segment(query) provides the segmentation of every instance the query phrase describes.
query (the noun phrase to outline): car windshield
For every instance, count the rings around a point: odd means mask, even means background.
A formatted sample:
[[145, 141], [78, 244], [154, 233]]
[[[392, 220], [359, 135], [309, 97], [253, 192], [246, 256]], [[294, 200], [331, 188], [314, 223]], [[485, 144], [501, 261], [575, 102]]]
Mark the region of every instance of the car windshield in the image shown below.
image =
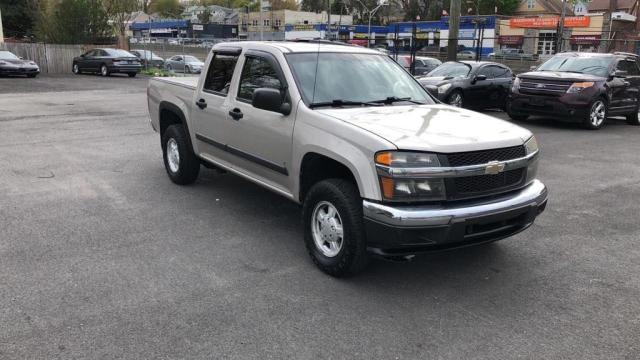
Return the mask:
[[0, 51], [0, 59], [11, 60], [19, 60], [19, 57], [8, 51]]
[[464, 63], [458, 62], [446, 62], [436, 68], [427, 75], [431, 77], [442, 76], [460, 77], [467, 76], [471, 70], [471, 66]]
[[185, 56], [184, 58], [186, 63], [199, 63], [202, 62], [198, 59], [192, 56]]
[[105, 51], [110, 55], [108, 56], [121, 57], [133, 57], [135, 56], [127, 51], [119, 49], [105, 49]]
[[579, 57], [557, 56], [550, 59], [539, 67], [536, 71], [547, 71], [570, 72], [591, 74], [603, 77], [607, 75], [609, 67], [612, 61], [612, 57], [597, 56], [591, 57]]
[[432, 104], [433, 101], [419, 83], [400, 66], [386, 55], [343, 53], [300, 53], [287, 55], [288, 61], [307, 105], [327, 103], [341, 104], [356, 103], [369, 103], [363, 105], [370, 105], [375, 102], [381, 102], [392, 103], [396, 101], [408, 101]]

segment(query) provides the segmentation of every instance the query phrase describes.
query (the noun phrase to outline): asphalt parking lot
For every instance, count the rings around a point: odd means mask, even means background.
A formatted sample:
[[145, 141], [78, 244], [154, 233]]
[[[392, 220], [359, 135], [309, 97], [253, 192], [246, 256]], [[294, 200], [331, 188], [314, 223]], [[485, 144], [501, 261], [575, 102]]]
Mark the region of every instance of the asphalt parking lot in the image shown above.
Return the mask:
[[551, 188], [549, 207], [532, 228], [514, 237], [486, 246], [420, 257], [409, 263], [374, 261], [361, 276], [336, 280], [318, 271], [304, 251], [298, 206], [235, 176], [204, 170], [195, 186], [179, 187], [170, 182], [163, 167], [158, 135], [148, 126], [145, 89], [146, 77], [43, 76], [36, 79], [0, 78], [0, 321], [0, 359], [181, 359], [185, 358], [264, 359], [302, 358], [363, 359], [637, 359], [640, 355], [640, 136], [640, 129], [615, 120], [598, 132], [543, 119], [521, 123], [535, 133], [542, 149], [539, 177]]

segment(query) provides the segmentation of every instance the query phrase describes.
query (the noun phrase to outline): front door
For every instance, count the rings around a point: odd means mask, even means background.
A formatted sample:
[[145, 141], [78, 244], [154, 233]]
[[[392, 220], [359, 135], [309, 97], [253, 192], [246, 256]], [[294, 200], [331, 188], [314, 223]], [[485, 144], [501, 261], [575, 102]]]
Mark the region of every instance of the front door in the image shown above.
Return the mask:
[[239, 158], [239, 162], [245, 171], [275, 186], [287, 189], [290, 178], [292, 139], [294, 124], [295, 110], [290, 115], [254, 108], [252, 104], [253, 92], [259, 88], [272, 88], [280, 91], [285, 102], [290, 102], [287, 86], [283, 71], [278, 62], [271, 54], [249, 50], [244, 55], [244, 61], [235, 97], [231, 102], [229, 114], [234, 118], [235, 130], [229, 138], [229, 145]]
[[[465, 105], [486, 107], [488, 98], [492, 87], [492, 80], [493, 74], [490, 66], [481, 66], [476, 72], [466, 92], [464, 101]], [[483, 80], [477, 80], [477, 76], [484, 76], [487, 78]]]

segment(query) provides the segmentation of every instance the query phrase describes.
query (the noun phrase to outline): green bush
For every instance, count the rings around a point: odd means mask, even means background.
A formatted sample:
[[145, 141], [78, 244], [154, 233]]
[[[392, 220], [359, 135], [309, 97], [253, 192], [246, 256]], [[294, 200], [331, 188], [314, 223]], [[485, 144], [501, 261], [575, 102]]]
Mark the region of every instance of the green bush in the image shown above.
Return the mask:
[[163, 69], [152, 67], [154, 68], [143, 69], [141, 72], [142, 74], [151, 76], [162, 77], [176, 76]]

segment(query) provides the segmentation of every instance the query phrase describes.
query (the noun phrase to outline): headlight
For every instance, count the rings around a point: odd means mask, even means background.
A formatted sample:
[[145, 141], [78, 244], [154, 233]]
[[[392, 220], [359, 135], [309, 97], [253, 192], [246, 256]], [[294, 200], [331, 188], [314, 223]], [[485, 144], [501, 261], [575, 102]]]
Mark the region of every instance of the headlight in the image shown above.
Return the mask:
[[567, 93], [578, 93], [588, 88], [593, 87], [595, 83], [593, 82], [574, 82], [567, 91]]
[[516, 77], [513, 82], [511, 90], [513, 92], [518, 91], [520, 87], [520, 78], [518, 77]]
[[451, 86], [450, 82], [449, 84], [445, 84], [438, 87], [438, 92], [439, 94], [443, 94], [446, 93]]
[[[393, 171], [379, 171], [380, 184], [383, 196], [385, 200], [394, 201], [427, 201], [442, 200], [446, 198], [444, 180], [439, 178], [400, 178], [394, 177]], [[412, 168], [439, 167], [440, 163], [436, 154], [411, 152], [385, 152], [376, 153], [375, 161], [379, 168], [385, 169], [394, 168]]]
[[531, 138], [525, 142], [524, 147], [525, 145], [526, 154], [528, 155], [537, 152], [539, 149], [537, 141], [535, 137], [536, 136], [531, 136]]

